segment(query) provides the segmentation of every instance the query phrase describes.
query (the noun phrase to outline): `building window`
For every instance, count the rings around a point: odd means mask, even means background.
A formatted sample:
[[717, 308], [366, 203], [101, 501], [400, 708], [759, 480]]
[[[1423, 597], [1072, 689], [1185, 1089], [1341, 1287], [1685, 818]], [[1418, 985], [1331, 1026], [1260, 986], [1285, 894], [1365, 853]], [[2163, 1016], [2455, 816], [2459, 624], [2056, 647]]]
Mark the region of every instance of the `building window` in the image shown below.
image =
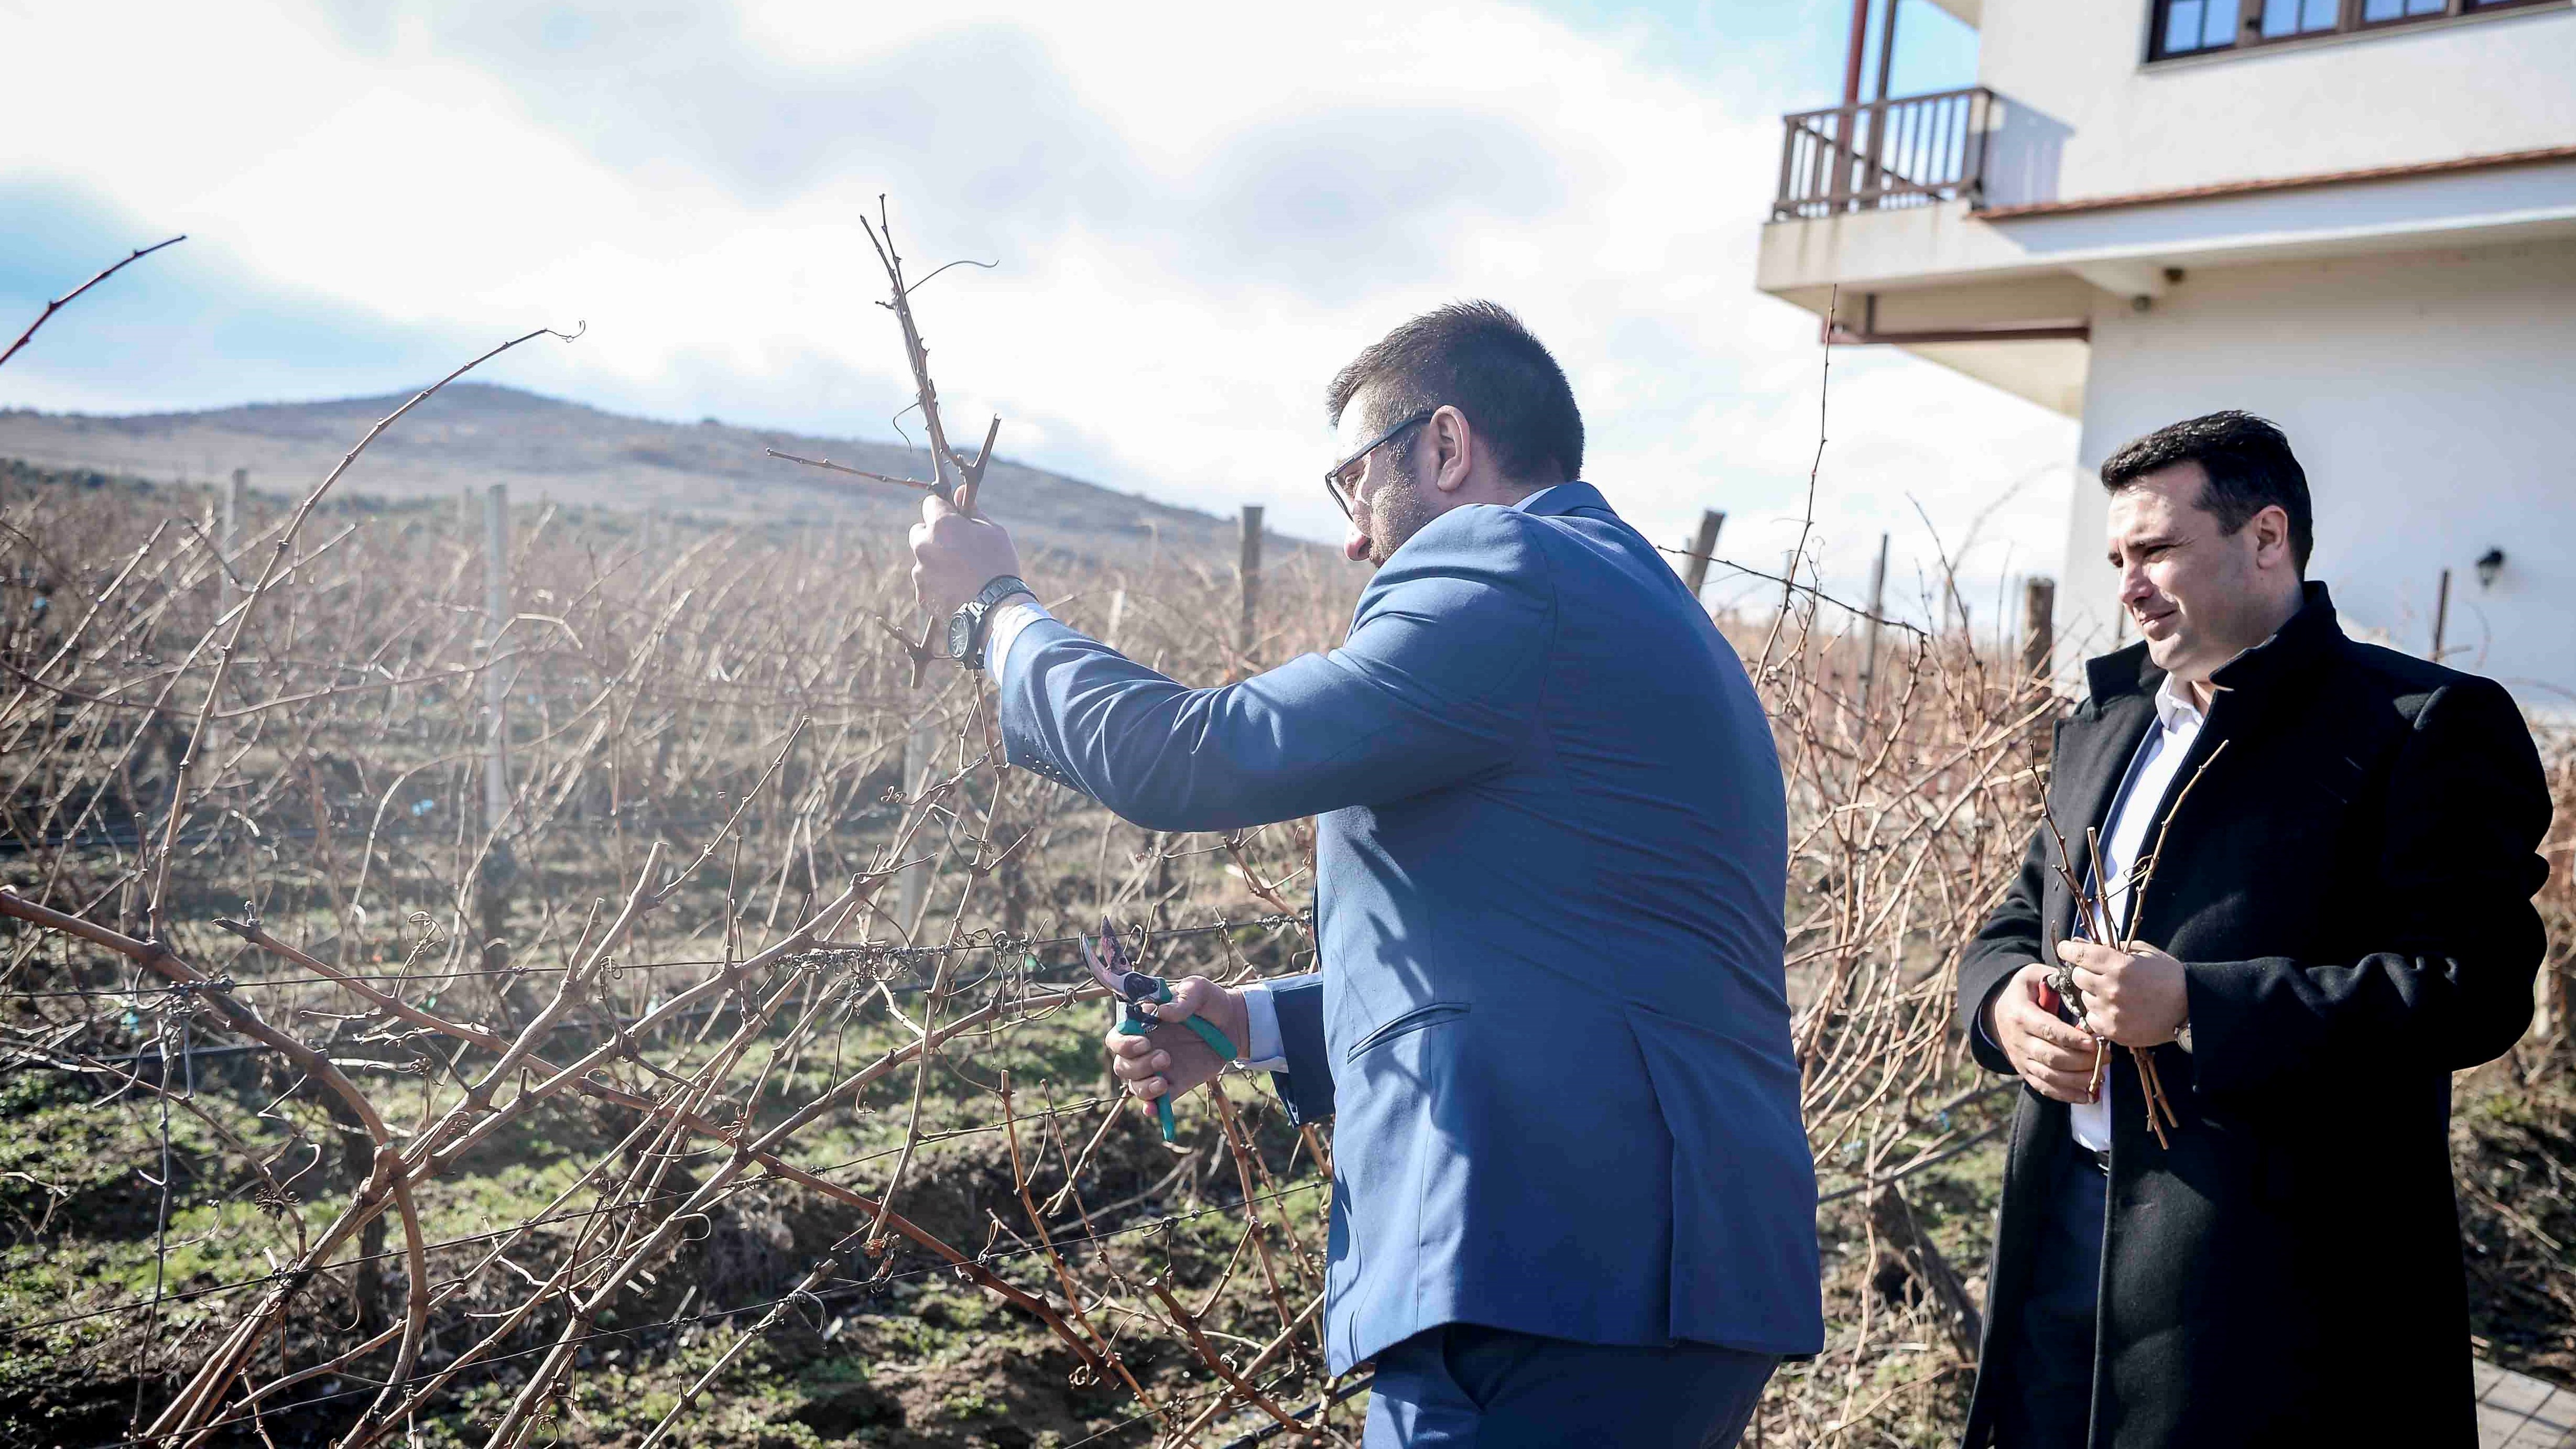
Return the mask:
[[2164, 23], [2160, 28], [2160, 55], [2176, 55], [2228, 46], [2234, 44], [2239, 0], [2164, 0]]
[[2342, 0], [2263, 0], [2258, 21], [2259, 34], [2265, 40], [2276, 40], [2299, 35], [2332, 32], [2340, 26]]
[[2242, 49], [2312, 36], [2373, 30], [2424, 21], [2566, 3], [2562, 0], [2157, 0], [2149, 59], [2161, 59], [2228, 49]]

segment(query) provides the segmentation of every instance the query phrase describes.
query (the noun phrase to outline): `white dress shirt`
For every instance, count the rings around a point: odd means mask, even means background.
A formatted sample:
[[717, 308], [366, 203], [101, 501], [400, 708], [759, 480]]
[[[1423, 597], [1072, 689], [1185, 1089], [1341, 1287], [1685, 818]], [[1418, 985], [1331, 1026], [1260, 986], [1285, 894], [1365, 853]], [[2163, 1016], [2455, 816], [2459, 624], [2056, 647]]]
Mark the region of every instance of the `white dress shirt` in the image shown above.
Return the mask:
[[[2162, 815], [2162, 805], [2204, 725], [2204, 716], [2187, 687], [2169, 675], [2153, 698], [2157, 724], [2147, 734], [2134, 755], [2103, 830], [2095, 882], [2105, 882], [2106, 917], [2115, 933], [2126, 927], [2135, 868], [2143, 855], [2154, 848], [2150, 832]], [[2095, 1102], [2071, 1104], [2070, 1125], [2075, 1141], [2092, 1151], [2107, 1151], [2111, 1144], [2111, 1078], [2106, 1074], [2102, 1093]], [[2079, 919], [2074, 932], [2081, 937], [2085, 930]]]
[[1034, 596], [1024, 591], [1009, 596], [996, 604], [988, 620], [983, 655], [984, 670], [999, 684], [1013, 644], [1026, 627], [1038, 621], [1053, 617]]

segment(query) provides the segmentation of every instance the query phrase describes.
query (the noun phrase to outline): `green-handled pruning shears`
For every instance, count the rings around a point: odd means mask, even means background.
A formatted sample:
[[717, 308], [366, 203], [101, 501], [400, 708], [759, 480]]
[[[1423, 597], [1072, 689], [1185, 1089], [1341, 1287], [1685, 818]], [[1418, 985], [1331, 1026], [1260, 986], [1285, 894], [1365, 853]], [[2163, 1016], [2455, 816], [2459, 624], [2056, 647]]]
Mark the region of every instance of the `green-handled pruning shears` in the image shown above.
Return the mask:
[[[1084, 959], [1096, 980], [1122, 1000], [1126, 1010], [1117, 1030], [1123, 1034], [1144, 1037], [1165, 1022], [1142, 1011], [1143, 1003], [1171, 1003], [1175, 996], [1166, 980], [1132, 969], [1115, 928], [1104, 917], [1097, 947], [1091, 939], [1077, 937]], [[1225, 1063], [1239, 1056], [1234, 1043], [1215, 1025], [1194, 1015], [1178, 1022], [1193, 1031]], [[1169, 1091], [1154, 1100], [1162, 1139], [1167, 1144], [1176, 1145], [1177, 1125]]]

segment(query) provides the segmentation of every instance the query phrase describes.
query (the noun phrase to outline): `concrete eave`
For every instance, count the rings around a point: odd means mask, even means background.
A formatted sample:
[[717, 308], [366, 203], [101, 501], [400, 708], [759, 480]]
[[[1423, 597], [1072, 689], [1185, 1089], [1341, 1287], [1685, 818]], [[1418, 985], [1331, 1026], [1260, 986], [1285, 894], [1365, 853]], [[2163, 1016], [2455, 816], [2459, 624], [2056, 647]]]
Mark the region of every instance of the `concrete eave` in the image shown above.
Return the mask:
[[[1962, 201], [1766, 224], [1760, 239], [1756, 287], [1872, 340], [1882, 341], [2067, 415], [2080, 415], [2089, 363], [2088, 342], [2047, 333], [2085, 323], [2103, 296], [2150, 302], [2167, 288], [2167, 270], [2501, 244], [2576, 236], [2576, 154], [2489, 158], [2341, 177], [2308, 177], [2153, 196], [2126, 196], [2002, 208], [1989, 215]], [[2010, 328], [2038, 336], [1983, 339], [1964, 334]]]
[[2137, 285], [2144, 296], [2163, 267], [2217, 265], [2494, 244], [2576, 235], [2576, 157], [2529, 164], [2411, 174], [2332, 185], [2303, 182], [2273, 189], [2177, 195], [2168, 199], [2120, 198], [2117, 205], [2060, 204], [2012, 208], [1990, 218], [1963, 202], [1770, 223], [1762, 229], [1756, 287], [1787, 299], [1839, 285], [1845, 292], [1891, 292], [2054, 275], [2083, 277], [2109, 291]]
[[2090, 360], [2090, 342], [2067, 339], [1896, 344], [1902, 351], [2020, 397], [2069, 418], [2082, 418]]

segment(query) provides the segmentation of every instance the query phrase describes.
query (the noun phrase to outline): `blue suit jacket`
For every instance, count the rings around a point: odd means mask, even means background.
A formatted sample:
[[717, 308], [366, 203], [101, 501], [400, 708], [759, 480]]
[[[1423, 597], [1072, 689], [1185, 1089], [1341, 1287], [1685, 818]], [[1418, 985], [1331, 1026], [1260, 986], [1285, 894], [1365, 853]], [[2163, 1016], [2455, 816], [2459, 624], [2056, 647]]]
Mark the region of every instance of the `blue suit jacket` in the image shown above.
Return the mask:
[[1769, 727], [1738, 659], [1653, 548], [1586, 483], [1565, 483], [1519, 507], [1468, 506], [1441, 515], [1395, 552], [1362, 595], [1346, 646], [1219, 689], [1187, 689], [1054, 622], [1032, 625], [1004, 661], [1000, 716], [1010, 759], [1086, 792], [1147, 829], [1214, 832], [1315, 814], [1320, 973], [1279, 983], [1284, 1097], [1301, 1121], [1337, 1114], [1326, 1326], [1336, 1373], [1419, 1331], [1458, 1321], [1596, 1343], [1659, 1345], [1683, 1338], [1778, 1355], [1818, 1352], [1822, 1337], [1812, 1157], [1802, 1128], [1784, 985], [1785, 796]]

